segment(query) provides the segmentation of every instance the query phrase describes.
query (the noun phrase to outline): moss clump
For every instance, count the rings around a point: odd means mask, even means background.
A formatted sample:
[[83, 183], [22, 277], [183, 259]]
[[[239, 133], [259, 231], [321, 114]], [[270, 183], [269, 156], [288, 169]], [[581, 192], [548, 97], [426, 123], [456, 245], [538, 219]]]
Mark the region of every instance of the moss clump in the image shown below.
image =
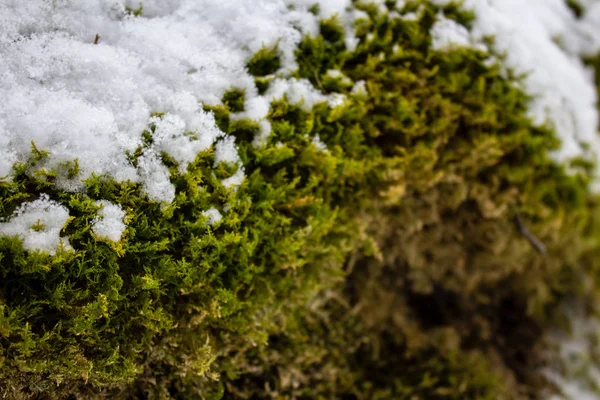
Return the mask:
[[[229, 120], [230, 113], [242, 110], [244, 94], [233, 89], [225, 94], [222, 106], [209, 106], [222, 130], [235, 138], [247, 178], [236, 191], [221, 184], [237, 170], [223, 163], [215, 169], [213, 149], [200, 153], [184, 173], [166, 153], [162, 156], [177, 192], [173, 203], [164, 206], [148, 199], [138, 185], [97, 175], [85, 180], [86, 194], [65, 193], [56, 183], [61, 171], [43, 171], [44, 150], [34, 148], [30, 163], [15, 166], [13, 180], [0, 183], [0, 217], [9, 218], [18, 205], [44, 194], [68, 208], [72, 218], [63, 230], [73, 248], [53, 255], [25, 251], [19, 238], [0, 237], [0, 339], [0, 385], [6, 398], [210, 398], [380, 398], [474, 399], [527, 398], [544, 385], [535, 369], [544, 331], [560, 298], [582, 292], [578, 278], [597, 268], [593, 199], [587, 194], [589, 165], [583, 164], [578, 174], [568, 174], [546, 155], [559, 144], [551, 131], [533, 126], [526, 116], [527, 97], [478, 51], [465, 49], [445, 53], [431, 50], [429, 31], [439, 10], [427, 4], [417, 20], [407, 21], [380, 14], [375, 6], [355, 4], [369, 15], [357, 23], [358, 47], [350, 52], [337, 19], [322, 21], [320, 36], [304, 38], [296, 55], [299, 68], [295, 77], [307, 79], [326, 94], [344, 94], [344, 101], [334, 107], [323, 102], [307, 109], [284, 98], [273, 102], [268, 117], [273, 130], [263, 147], [252, 144], [260, 128], [254, 120]], [[129, 219], [123, 238], [115, 244], [92, 235], [90, 224], [98, 212], [97, 198], [120, 204]], [[277, 48], [260, 50], [247, 65], [258, 80], [280, 69]], [[539, 254], [519, 232], [513, 221], [516, 212], [548, 249], [548, 255]], [[467, 25], [469, 17], [449, 6], [441, 11]], [[213, 206], [224, 216], [211, 226], [204, 212]], [[154, 131], [150, 128], [143, 135], [148, 144]], [[327, 151], [313, 144], [317, 134]], [[331, 70], [338, 71], [345, 79], [332, 79]], [[142, 153], [131, 154], [132, 163]]]
[[582, 6], [578, 0], [567, 0], [567, 5], [573, 12], [577, 17], [581, 17], [583, 14], [584, 10]]
[[226, 92], [223, 96], [222, 100], [223, 104], [227, 106], [231, 112], [244, 112], [245, 91], [240, 89], [233, 89]]
[[272, 48], [263, 48], [256, 53], [252, 59], [248, 62], [247, 67], [248, 71], [253, 75], [257, 77], [263, 77], [274, 73], [281, 67], [281, 62], [277, 45]]

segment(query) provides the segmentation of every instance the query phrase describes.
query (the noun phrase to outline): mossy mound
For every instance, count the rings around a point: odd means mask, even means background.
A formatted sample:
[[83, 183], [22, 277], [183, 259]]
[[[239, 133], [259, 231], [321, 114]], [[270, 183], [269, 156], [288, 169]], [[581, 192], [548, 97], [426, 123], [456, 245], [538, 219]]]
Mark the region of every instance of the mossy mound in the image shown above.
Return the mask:
[[[272, 102], [269, 114], [272, 132], [262, 147], [253, 142], [261, 127], [252, 120], [230, 118], [244, 107], [244, 93], [232, 87], [219, 106], [210, 107], [221, 129], [235, 138], [247, 179], [237, 188], [227, 188], [221, 181], [236, 174], [238, 166], [221, 163], [214, 169], [214, 151], [201, 152], [183, 174], [167, 153], [162, 155], [176, 190], [175, 200], [167, 205], [149, 200], [138, 185], [97, 175], [85, 181], [85, 194], [67, 193], [56, 184], [61, 173], [77, 174], [76, 160], [62, 172], [40, 169], [47, 154], [35, 147], [29, 163], [16, 165], [13, 180], [0, 183], [0, 217], [9, 218], [20, 204], [45, 194], [67, 208], [71, 217], [63, 231], [72, 247], [54, 254], [24, 250], [20, 238], [0, 237], [1, 276], [0, 299], [1, 394], [8, 398], [232, 398], [467, 399], [534, 398], [547, 384], [537, 370], [542, 360], [543, 333], [554, 321], [553, 311], [564, 297], [590, 293], [580, 282], [597, 270], [596, 200], [588, 191], [590, 164], [576, 160], [568, 172], [547, 155], [560, 144], [551, 130], [534, 126], [526, 116], [528, 97], [483, 52], [462, 48], [442, 53], [431, 48], [430, 30], [439, 12], [468, 26], [471, 16], [455, 6], [440, 8], [410, 1], [403, 13], [425, 6], [415, 20], [400, 19], [367, 4], [354, 5], [368, 14], [356, 26], [359, 45], [351, 52], [344, 45], [344, 29], [336, 19], [322, 20], [319, 36], [304, 38], [297, 53], [297, 78], [309, 81], [324, 94], [345, 96], [336, 104], [320, 103], [308, 109], [285, 98]], [[127, 230], [117, 244], [94, 235], [90, 227], [98, 211], [97, 198], [119, 204], [127, 213]], [[259, 52], [248, 66], [260, 91], [265, 91], [279, 65], [276, 47]], [[211, 222], [205, 212], [214, 206], [224, 217]], [[151, 142], [152, 126], [143, 135]], [[534, 235], [544, 248], [532, 244]]]

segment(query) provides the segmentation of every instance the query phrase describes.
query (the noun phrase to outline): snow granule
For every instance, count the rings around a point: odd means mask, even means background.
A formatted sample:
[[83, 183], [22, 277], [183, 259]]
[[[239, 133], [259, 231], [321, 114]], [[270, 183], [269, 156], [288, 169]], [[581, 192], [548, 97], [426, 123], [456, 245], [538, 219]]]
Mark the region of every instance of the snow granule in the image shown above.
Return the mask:
[[470, 34], [467, 28], [453, 20], [446, 18], [442, 15], [438, 15], [437, 19], [431, 29], [430, 33], [432, 37], [432, 48], [436, 50], [447, 50], [456, 47], [470, 47]]
[[120, 205], [112, 203], [108, 201], [102, 200], [95, 203], [102, 208], [98, 211], [98, 216], [92, 223], [92, 231], [100, 237], [108, 239], [114, 242], [120, 241], [122, 235], [126, 228], [124, 221], [125, 214]]
[[216, 208], [212, 207], [211, 208], [202, 212], [202, 213], [207, 219], [207, 224], [211, 225], [211, 226], [221, 221], [222, 217], [222, 215]]
[[266, 145], [272, 129], [270, 122], [268, 120], [264, 120], [259, 123], [260, 128], [259, 132], [255, 136], [253, 140], [253, 146], [256, 147], [261, 147], [265, 145]]
[[316, 148], [318, 150], [324, 152], [328, 152], [327, 146], [326, 145], [320, 138], [318, 134], [316, 134], [313, 138], [311, 142]]
[[237, 148], [235, 144], [235, 139], [232, 137], [226, 137], [226, 138], [217, 142], [215, 152], [215, 166], [222, 162], [225, 162], [233, 164], [237, 164], [238, 168], [235, 174], [230, 177], [223, 180], [220, 182], [227, 188], [237, 188], [243, 181], [245, 176], [243, 167], [237, 151]]
[[343, 94], [337, 93], [333, 93], [335, 94], [330, 95], [328, 100], [328, 104], [330, 108], [334, 108], [342, 106], [345, 104], [346, 96]]
[[300, 104], [304, 110], [310, 110], [316, 103], [328, 101], [328, 97], [324, 95], [319, 91], [306, 79], [296, 79], [294, 78], [286, 80], [277, 78], [271, 83], [266, 94], [267, 99], [271, 100], [283, 98], [285, 96], [291, 104]]
[[167, 114], [161, 118], [152, 118], [151, 121], [155, 126], [152, 148], [159, 152], [165, 152], [175, 159], [179, 164], [180, 168], [180, 172], [184, 172], [189, 164], [194, 161], [198, 153], [209, 148], [215, 141], [219, 137], [225, 135], [220, 129], [216, 127], [214, 116], [211, 114], [199, 109], [197, 104], [193, 112], [194, 116], [192, 120], [196, 129], [191, 133], [198, 132], [198, 137], [192, 138], [187, 129], [185, 121], [179, 116], [172, 114]]
[[360, 80], [360, 81], [355, 82], [351, 90], [351, 93], [355, 95], [360, 95], [360, 96], [368, 94], [366, 86], [366, 82], [364, 80]]
[[15, 236], [19, 236], [23, 241], [24, 248], [28, 250], [38, 250], [45, 251], [51, 254], [55, 254], [58, 247], [70, 248], [68, 238], [60, 238], [60, 232], [67, 222], [69, 218], [69, 213], [68, 209], [56, 202], [51, 200], [48, 195], [42, 194], [38, 200], [22, 204], [14, 213], [8, 222], [4, 222], [0, 223], [0, 234]]
[[222, 162], [231, 163], [236, 163], [240, 161], [240, 160], [235, 143], [235, 138], [230, 136], [224, 139], [217, 142], [215, 150], [215, 166]]
[[138, 160], [138, 168], [140, 176], [142, 179], [142, 188], [151, 200], [159, 201], [168, 203], [172, 202], [175, 197], [175, 189], [170, 180], [170, 176], [168, 168], [162, 163], [158, 154], [153, 149], [147, 149], [144, 153]]
[[244, 171], [243, 167], [239, 166], [238, 165], [238, 170], [232, 176], [221, 181], [222, 184], [227, 188], [236, 188], [241, 185], [245, 177]]

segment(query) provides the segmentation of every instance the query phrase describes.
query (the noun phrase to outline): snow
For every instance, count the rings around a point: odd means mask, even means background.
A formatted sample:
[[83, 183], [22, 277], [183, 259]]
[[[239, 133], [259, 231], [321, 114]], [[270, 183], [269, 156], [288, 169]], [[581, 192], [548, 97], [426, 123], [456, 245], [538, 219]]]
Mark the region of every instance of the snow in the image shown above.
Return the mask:
[[138, 160], [138, 173], [142, 180], [142, 187], [150, 199], [161, 202], [171, 203], [175, 196], [175, 188], [171, 183], [169, 177], [169, 169], [161, 162], [159, 154], [151, 149], [147, 149], [144, 153]]
[[231, 163], [236, 163], [240, 161], [235, 144], [235, 137], [228, 137], [216, 143], [215, 158], [215, 166], [222, 162]]
[[23, 247], [28, 250], [38, 250], [45, 251], [51, 254], [55, 254], [58, 247], [68, 249], [70, 246], [67, 238], [61, 238], [60, 232], [67, 222], [69, 218], [69, 212], [65, 207], [54, 201], [50, 200], [48, 195], [42, 194], [38, 200], [24, 203], [14, 212], [12, 217], [6, 222], [0, 223], [0, 234], [20, 237], [23, 241]]
[[557, 346], [559, 351], [559, 368], [547, 367], [544, 372], [547, 377], [558, 386], [561, 393], [553, 396], [550, 400], [598, 400], [600, 397], [597, 389], [600, 388], [600, 365], [595, 356], [598, 352], [598, 347], [600, 336], [600, 321], [597, 316], [587, 314], [581, 304], [564, 304], [562, 310], [569, 323], [569, 331], [555, 331], [548, 337], [549, 341]]
[[244, 171], [243, 167], [240, 166], [234, 175], [221, 181], [222, 184], [227, 188], [235, 188], [241, 185], [245, 177]]
[[258, 148], [264, 146], [267, 142], [271, 132], [272, 127], [271, 126], [270, 122], [267, 120], [262, 120], [259, 124], [260, 128], [259, 133], [254, 137], [253, 142], [253, 146]]
[[184, 172], [189, 164], [194, 161], [198, 153], [209, 148], [217, 139], [225, 134], [217, 128], [213, 114], [205, 112], [200, 109], [196, 101], [187, 94], [185, 97], [181, 96], [179, 110], [184, 110], [184, 105], [189, 105], [191, 118], [193, 119], [198, 131], [203, 133], [197, 139], [191, 139], [186, 128], [186, 123], [184, 119], [179, 116], [172, 114], [168, 114], [162, 118], [152, 117], [150, 122], [155, 124], [155, 131], [153, 135], [153, 148], [158, 152], [166, 152], [176, 160], [180, 165], [180, 172]]
[[320, 138], [319, 134], [316, 134], [313, 138], [311, 142], [314, 145], [317, 150], [324, 152], [328, 152], [328, 149], [326, 145]]
[[216, 208], [212, 207], [211, 208], [202, 212], [202, 213], [207, 219], [207, 224], [212, 225], [216, 224], [221, 221], [222, 217], [222, 215]]
[[351, 93], [358, 96], [367, 95], [368, 93], [366, 85], [366, 83], [364, 80], [360, 80], [356, 82], [355, 83], [352, 88]]
[[111, 241], [116, 242], [120, 240], [122, 235], [126, 228], [124, 221], [125, 214], [120, 205], [109, 202], [105, 200], [102, 200], [95, 203], [102, 208], [98, 211], [98, 216], [92, 223], [92, 229], [93, 233], [100, 237], [105, 238]]
[[436, 50], [448, 50], [455, 46], [460, 47], [460, 46], [469, 47], [471, 46], [470, 35], [467, 28], [453, 20], [446, 18], [441, 14], [439, 14], [436, 21], [431, 29], [432, 43], [432, 48]]
[[581, 39], [578, 50], [581, 54], [593, 56], [600, 52], [600, 1], [596, 0], [586, 0], [581, 2], [584, 8], [584, 11], [581, 19], [577, 23], [577, 33]]

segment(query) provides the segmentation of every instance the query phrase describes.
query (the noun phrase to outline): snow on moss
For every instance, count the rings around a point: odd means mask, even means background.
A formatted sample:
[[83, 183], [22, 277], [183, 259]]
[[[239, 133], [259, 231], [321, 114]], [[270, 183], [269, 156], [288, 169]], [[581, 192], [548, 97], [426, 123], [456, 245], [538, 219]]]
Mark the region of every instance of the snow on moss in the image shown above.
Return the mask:
[[202, 213], [207, 219], [207, 224], [212, 225], [213, 225], [221, 221], [222, 217], [222, 215], [218, 210], [213, 207], [210, 208]]
[[319, 134], [316, 134], [313, 138], [311, 142], [314, 145], [317, 150], [324, 152], [328, 152], [328, 149], [326, 145], [320, 138]]
[[470, 34], [466, 27], [453, 20], [446, 18], [442, 15], [439, 15], [431, 30], [432, 42], [432, 48], [436, 50], [446, 50], [456, 46], [470, 47], [471, 45]]
[[[441, 21], [434, 31], [434, 44], [441, 44], [447, 41], [465, 44], [469, 41], [481, 45], [486, 38], [494, 38], [492, 50], [506, 56], [503, 62], [505, 66], [519, 74], [527, 74], [523, 82], [525, 91], [533, 96], [529, 111], [530, 116], [537, 125], [549, 123], [554, 127], [562, 142], [561, 148], [554, 154], [557, 160], [564, 161], [581, 156], [597, 160], [600, 153], [600, 138], [598, 131], [597, 95], [592, 76], [580, 59], [580, 55], [597, 52], [600, 48], [590, 37], [600, 39], [600, 26], [591, 22], [594, 18], [598, 5], [589, 5], [587, 18], [579, 22], [564, 0], [464, 0], [464, 7], [475, 12], [475, 17], [468, 41], [464, 31]], [[435, 4], [442, 6], [454, 2], [450, 0], [434, 0]], [[587, 36], [582, 35], [587, 31]]]
[[24, 203], [14, 212], [12, 217], [6, 222], [0, 223], [0, 234], [12, 236], [18, 236], [23, 242], [24, 248], [28, 250], [36, 250], [45, 251], [51, 254], [55, 254], [58, 247], [65, 249], [70, 247], [68, 239], [60, 237], [60, 232], [67, 222], [69, 218], [69, 212], [65, 207], [54, 201], [50, 200], [48, 195], [42, 194], [39, 199], [31, 202]]
[[[171, 114], [167, 114], [160, 118], [156, 117], [150, 118], [155, 127], [153, 134], [153, 142], [152, 147], [158, 152], [166, 152], [176, 160], [179, 164], [181, 172], [184, 172], [189, 163], [193, 162], [199, 152], [208, 149], [215, 141], [219, 137], [225, 135], [222, 131], [216, 127], [214, 116], [200, 109], [196, 101], [187, 94], [182, 102], [190, 105], [190, 115], [198, 129], [190, 133], [186, 128], [186, 124], [184, 119], [177, 115]], [[193, 134], [196, 132], [202, 132], [196, 138]]]
[[[0, 176], [10, 175], [13, 163], [28, 158], [31, 142], [51, 153], [46, 169], [78, 158], [81, 173], [73, 179], [59, 179], [63, 188], [73, 191], [82, 189], [81, 180], [94, 174], [107, 174], [120, 181], [127, 180], [140, 183], [148, 195], [157, 200], [171, 201], [174, 191], [168, 173], [158, 155], [164, 151], [178, 161], [182, 172], [198, 152], [211, 146], [223, 134], [216, 126], [212, 115], [202, 110], [202, 104], [216, 105], [230, 87], [245, 91], [244, 110], [233, 118], [250, 118], [260, 123], [262, 142], [268, 135], [268, 125], [264, 123], [271, 100], [285, 96], [293, 103], [302, 102], [306, 109], [323, 100], [337, 105], [340, 99], [329, 99], [306, 81], [288, 78], [295, 66], [294, 53], [303, 34], [317, 34], [320, 18], [337, 17], [344, 28], [346, 44], [351, 49], [356, 43], [351, 23], [365, 14], [352, 8], [350, 0], [321, 0], [315, 12], [313, 0], [207, 1], [199, 2], [190, 0], [144, 1], [141, 15], [132, 15], [140, 4], [130, 0], [28, 1], [5, 0], [0, 5], [0, 96], [9, 100], [0, 109]], [[476, 18], [471, 32], [443, 17], [432, 28], [434, 48], [442, 48], [450, 44], [467, 45], [495, 35], [494, 50], [506, 54], [506, 66], [529, 76], [524, 81], [526, 91], [534, 96], [531, 105], [531, 116], [539, 124], [552, 122], [564, 143], [557, 156], [561, 160], [591, 153], [595, 156], [600, 150], [597, 126], [596, 94], [591, 77], [577, 56], [600, 48], [600, 34], [597, 25], [600, 15], [598, 3], [587, 2], [584, 17], [578, 21], [562, 0], [467, 0], [464, 5], [475, 10]], [[245, 65], [257, 51], [275, 48], [281, 64], [267, 93], [260, 95]], [[143, 143], [141, 134], [149, 123], [156, 123], [153, 149], [135, 166], [128, 157]], [[165, 113], [161, 120], [150, 117], [155, 112]], [[450, 0], [435, 0], [436, 4], [445, 5]], [[385, 2], [377, 0], [377, 4], [383, 9]]]
[[215, 165], [221, 162], [236, 163], [240, 161], [238, 154], [237, 149], [235, 145], [235, 139], [232, 137], [228, 137], [216, 143], [215, 158]]
[[96, 204], [101, 207], [98, 212], [98, 216], [92, 223], [92, 231], [98, 236], [109, 240], [115, 242], [119, 241], [126, 228], [124, 221], [125, 214], [120, 205], [103, 200], [96, 202]]
[[[211, 0], [200, 2], [190, 0], [144, 1], [140, 16], [130, 11], [139, 7], [137, 2], [118, 0], [47, 1], [35, 0], [25, 2], [7, 0], [0, 3], [0, 98], [9, 99], [0, 109], [0, 176], [10, 175], [13, 163], [28, 158], [32, 140], [37, 147], [50, 152], [45, 168], [55, 168], [60, 164], [78, 159], [80, 172], [74, 179], [59, 179], [63, 188], [73, 191], [84, 189], [81, 180], [95, 174], [106, 174], [120, 181], [128, 180], [139, 183], [151, 198], [167, 202], [173, 200], [174, 190], [159, 155], [164, 151], [179, 162], [183, 171], [198, 152], [211, 146], [223, 134], [216, 126], [213, 116], [202, 110], [202, 104], [217, 105], [227, 89], [235, 87], [245, 91], [248, 116], [262, 123], [266, 117], [270, 99], [286, 94], [297, 101], [303, 100], [308, 108], [322, 97], [307, 83], [285, 79], [286, 72], [295, 69], [294, 52], [304, 33], [318, 33], [318, 17], [309, 11], [312, 1], [253, 0], [233, 1]], [[252, 55], [264, 48], [276, 48], [281, 61], [280, 76], [269, 96], [260, 96], [246, 66]], [[350, 4], [349, 0], [320, 1], [322, 15], [340, 15], [347, 26], [356, 17], [345, 11]], [[154, 123], [153, 144], [135, 164], [127, 156], [143, 145], [142, 133], [150, 123]], [[152, 113], [164, 113], [163, 118], [151, 118]]]

